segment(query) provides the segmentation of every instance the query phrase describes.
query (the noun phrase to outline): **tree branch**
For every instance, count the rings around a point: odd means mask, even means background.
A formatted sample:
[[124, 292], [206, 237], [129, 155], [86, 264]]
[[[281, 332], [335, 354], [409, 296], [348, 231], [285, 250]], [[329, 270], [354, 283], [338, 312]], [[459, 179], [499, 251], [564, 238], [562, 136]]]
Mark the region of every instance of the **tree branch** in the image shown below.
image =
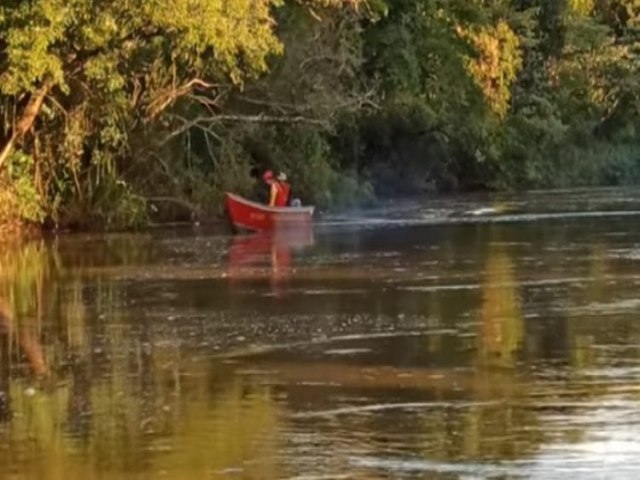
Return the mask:
[[13, 129], [8, 139], [0, 152], [0, 171], [8, 158], [16, 143], [22, 139], [32, 127], [41, 110], [44, 101], [53, 85], [53, 81], [48, 79], [37, 89], [32, 93], [27, 104], [24, 109], [20, 118]]
[[207, 117], [199, 116], [191, 120], [175, 115], [172, 117], [181, 121], [184, 123], [168, 134], [159, 144], [161, 147], [177, 136], [192, 128], [198, 128], [210, 134], [216, 138], [220, 136], [210, 129], [207, 125], [229, 122], [234, 123], [265, 123], [288, 124], [301, 124], [299, 123], [314, 125], [327, 129], [331, 126], [329, 121], [300, 116], [289, 116], [253, 115], [242, 115], [224, 114]]
[[267, 100], [261, 100], [241, 95], [237, 97], [238, 101], [249, 104], [264, 107], [271, 108], [278, 111], [283, 114], [289, 111], [310, 111], [311, 109], [310, 105], [305, 105], [301, 106], [289, 103], [271, 101]]
[[179, 98], [191, 92], [196, 86], [205, 89], [213, 89], [217, 87], [217, 85], [206, 82], [203, 79], [195, 78], [182, 85], [162, 92], [154, 99], [150, 102], [146, 109], [148, 118], [153, 119], [155, 118], [168, 107]]
[[304, 123], [305, 124], [315, 125], [327, 128], [329, 125], [329, 121], [300, 116], [277, 116], [257, 114], [258, 115], [236, 115], [231, 114], [227, 115], [220, 115], [213, 118], [220, 122], [232, 122], [263, 123], [290, 124]]

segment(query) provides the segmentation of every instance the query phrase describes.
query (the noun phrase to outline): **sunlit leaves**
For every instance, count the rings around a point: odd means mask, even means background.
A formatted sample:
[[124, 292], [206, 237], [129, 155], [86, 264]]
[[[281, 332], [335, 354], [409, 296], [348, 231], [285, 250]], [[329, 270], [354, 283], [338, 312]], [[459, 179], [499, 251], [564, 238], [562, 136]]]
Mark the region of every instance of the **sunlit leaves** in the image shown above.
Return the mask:
[[568, 0], [568, 5], [570, 10], [573, 14], [586, 16], [592, 13], [596, 3], [596, 0]]
[[0, 74], [0, 93], [9, 94], [19, 94], [33, 89], [35, 83], [46, 76], [51, 77], [62, 84], [64, 80], [63, 61], [53, 50], [53, 45], [64, 38], [68, 20], [68, 8], [63, 1], [49, 0], [51, 1], [22, 2], [15, 8], [4, 8], [3, 13], [4, 20], [3, 30], [0, 34], [0, 44], [6, 43], [4, 54], [7, 60]]
[[260, 73], [266, 70], [265, 58], [268, 54], [281, 52], [282, 48], [273, 31], [274, 23], [271, 13], [272, 8], [281, 5], [281, 0], [255, 0], [213, 1], [203, 0], [197, 1], [173, 0], [168, 2], [164, 1], [146, 1], [143, 12], [150, 20], [150, 24], [158, 27], [175, 38], [172, 55], [179, 58], [181, 56], [192, 65], [197, 65], [206, 51], [211, 48], [215, 59], [221, 68], [228, 73], [234, 82], [240, 82], [244, 74], [254, 72]]
[[522, 57], [519, 38], [505, 21], [500, 21], [494, 26], [484, 26], [467, 31], [463, 31], [463, 36], [469, 39], [474, 47], [476, 55], [467, 61], [468, 68], [476, 83], [481, 89], [487, 102], [495, 113], [501, 117], [505, 116], [508, 110], [512, 87], [522, 65]]

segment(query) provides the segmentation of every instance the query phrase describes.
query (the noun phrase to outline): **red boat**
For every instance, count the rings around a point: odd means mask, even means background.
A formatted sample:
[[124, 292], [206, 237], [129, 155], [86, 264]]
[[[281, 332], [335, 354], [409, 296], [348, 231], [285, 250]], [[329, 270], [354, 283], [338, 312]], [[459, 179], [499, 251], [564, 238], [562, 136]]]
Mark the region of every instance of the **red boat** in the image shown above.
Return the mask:
[[305, 207], [272, 207], [248, 200], [236, 195], [230, 193], [226, 193], [226, 208], [233, 226], [237, 230], [264, 231], [303, 227], [311, 224], [315, 207], [311, 206]]

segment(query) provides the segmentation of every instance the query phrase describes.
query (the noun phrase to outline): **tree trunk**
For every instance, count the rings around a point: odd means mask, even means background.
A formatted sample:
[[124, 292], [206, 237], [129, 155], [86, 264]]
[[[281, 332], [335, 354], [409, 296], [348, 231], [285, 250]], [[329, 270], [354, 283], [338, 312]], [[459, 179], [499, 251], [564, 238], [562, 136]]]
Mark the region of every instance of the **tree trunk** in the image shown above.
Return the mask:
[[12, 152], [16, 139], [15, 133], [11, 133], [13, 134], [11, 136], [2, 149], [0, 153], [0, 171], [1, 171], [4, 164], [10, 153]]
[[2, 147], [0, 154], [0, 171], [12, 152], [17, 142], [21, 140], [32, 127], [42, 107], [43, 102], [53, 85], [53, 81], [47, 80], [44, 84], [31, 94], [31, 96], [23, 111], [21, 116], [6, 142]]

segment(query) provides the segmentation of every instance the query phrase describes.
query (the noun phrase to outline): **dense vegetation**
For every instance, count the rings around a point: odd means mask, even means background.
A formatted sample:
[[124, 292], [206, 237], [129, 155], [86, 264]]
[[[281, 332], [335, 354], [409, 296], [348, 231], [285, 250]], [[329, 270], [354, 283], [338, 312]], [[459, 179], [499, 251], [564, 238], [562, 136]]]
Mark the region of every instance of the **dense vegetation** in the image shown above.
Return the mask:
[[5, 0], [0, 7], [0, 224], [22, 220], [59, 225], [124, 227], [144, 224], [150, 218], [166, 219], [219, 213], [221, 194], [226, 188], [250, 195], [257, 185], [255, 173], [269, 167], [286, 170], [303, 200], [323, 206], [337, 206], [393, 195], [476, 188], [520, 188], [629, 183], [640, 181], [640, 37], [640, 0], [137, 0], [130, 2], [79, 0]]

